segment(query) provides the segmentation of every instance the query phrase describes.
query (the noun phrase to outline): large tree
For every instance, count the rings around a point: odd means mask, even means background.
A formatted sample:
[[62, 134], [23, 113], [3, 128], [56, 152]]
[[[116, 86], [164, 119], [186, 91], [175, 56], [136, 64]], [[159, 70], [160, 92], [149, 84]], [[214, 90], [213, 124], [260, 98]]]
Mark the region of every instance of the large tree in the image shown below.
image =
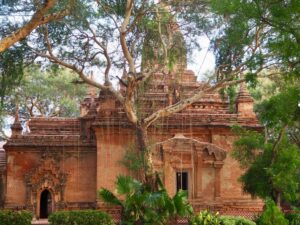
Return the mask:
[[[282, 46], [278, 41], [284, 38], [290, 38], [297, 29], [284, 30], [282, 34], [278, 27], [269, 21], [267, 15], [263, 15], [263, 19], [255, 20], [249, 15], [247, 5], [251, 8], [251, 12], [265, 12], [260, 7], [270, 7], [261, 1], [226, 1], [231, 8], [222, 3], [212, 5], [215, 11], [211, 11], [211, 7], [207, 1], [202, 0], [180, 1], [168, 1], [122, 0], [104, 1], [78, 1], [71, 14], [60, 21], [42, 26], [27, 38], [27, 45], [35, 55], [47, 59], [51, 62], [73, 70], [84, 81], [102, 90], [111, 93], [122, 105], [129, 121], [137, 131], [138, 149], [145, 154], [145, 159], [144, 181], [153, 183], [153, 171], [148, 144], [147, 129], [159, 119], [169, 116], [184, 109], [195, 102], [205, 94], [222, 89], [246, 81], [252, 81], [258, 77], [279, 74], [298, 74], [298, 64], [297, 57], [298, 51], [293, 51], [291, 58], [287, 57], [287, 52], [271, 46]], [[193, 92], [190, 98], [182, 99], [175, 104], [162, 108], [144, 117], [140, 117], [138, 103], [139, 98], [138, 91], [152, 76], [155, 72], [160, 71], [167, 75], [171, 73], [180, 72], [177, 66], [179, 60], [184, 60], [181, 54], [197, 45], [198, 35], [206, 35], [211, 37], [217, 60], [216, 77], [213, 83]], [[125, 93], [121, 93], [112, 83], [113, 79], [118, 80], [127, 87]], [[174, 49], [177, 40], [187, 45], [178, 52]], [[97, 79], [90, 79], [88, 75], [91, 70], [98, 70]], [[293, 47], [299, 47], [292, 37], [287, 48]], [[295, 14], [287, 14], [285, 19], [291, 22]], [[216, 37], [212, 36], [216, 29], [220, 29]], [[184, 40], [178, 36], [179, 30], [183, 34]], [[280, 39], [275, 40], [271, 38], [277, 35]], [[266, 73], [266, 70], [271, 68], [273, 72]], [[255, 7], [254, 2], [258, 2], [259, 7]]]
[[[271, 197], [279, 205], [283, 202], [298, 203], [300, 198], [300, 150], [296, 136], [299, 137], [299, 133], [295, 132], [300, 121], [300, 107], [298, 106], [300, 98], [299, 82], [293, 83], [281, 81], [286, 87], [282, 90], [277, 80], [277, 91], [274, 91], [273, 86], [269, 87], [273, 90], [273, 94], [269, 98], [265, 99], [258, 104], [256, 108], [261, 122], [265, 127], [265, 133], [259, 133], [251, 131], [239, 131], [241, 138], [235, 142], [235, 147], [233, 153], [233, 157], [239, 161], [241, 166], [245, 169], [245, 173], [240, 177], [245, 191], [264, 199]], [[298, 82], [298, 79], [293, 80]]]
[[[266, 128], [266, 135], [254, 134], [246, 132], [237, 145], [235, 156], [247, 169], [241, 179], [244, 184], [246, 191], [264, 198], [270, 196], [279, 204], [282, 197], [286, 200], [299, 200], [299, 150], [295, 144], [299, 144], [299, 137], [297, 132], [299, 128], [299, 105], [300, 99], [299, 92], [300, 58], [299, 52], [300, 46], [300, 35], [299, 31], [300, 25], [300, 2], [295, 0], [287, 1], [258, 0], [248, 1], [233, 0], [219, 1], [212, 1], [212, 6], [215, 12], [223, 16], [224, 23], [223, 30], [215, 40], [217, 63], [227, 62], [224, 67], [219, 67], [220, 77], [238, 68], [242, 68], [245, 72], [245, 78], [253, 84], [257, 82], [258, 73], [252, 71], [258, 69], [267, 74], [279, 74], [280, 82], [276, 82], [276, 88], [271, 91], [277, 96], [267, 95], [271, 98], [262, 102], [258, 108], [258, 112], [262, 122]], [[258, 49], [253, 55], [253, 50]]]

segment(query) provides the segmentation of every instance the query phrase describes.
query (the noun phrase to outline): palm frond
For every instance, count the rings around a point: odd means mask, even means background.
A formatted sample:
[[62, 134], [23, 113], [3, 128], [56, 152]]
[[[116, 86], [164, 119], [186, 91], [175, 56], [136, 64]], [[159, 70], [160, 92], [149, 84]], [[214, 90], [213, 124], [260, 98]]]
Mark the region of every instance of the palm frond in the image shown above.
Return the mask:
[[175, 195], [173, 198], [174, 205], [178, 215], [183, 217], [188, 216], [189, 216], [193, 213], [193, 209], [191, 205], [188, 202], [187, 196], [187, 192], [182, 190], [179, 190]]
[[102, 188], [98, 193], [98, 194], [102, 199], [105, 203], [107, 203], [115, 205], [122, 206], [123, 208], [123, 204], [121, 200], [120, 200], [110, 191], [108, 189]]
[[138, 181], [132, 178], [132, 177], [120, 175], [120, 176], [117, 177], [116, 185], [116, 189], [118, 194], [123, 195], [129, 196], [132, 195], [141, 188], [142, 184]]

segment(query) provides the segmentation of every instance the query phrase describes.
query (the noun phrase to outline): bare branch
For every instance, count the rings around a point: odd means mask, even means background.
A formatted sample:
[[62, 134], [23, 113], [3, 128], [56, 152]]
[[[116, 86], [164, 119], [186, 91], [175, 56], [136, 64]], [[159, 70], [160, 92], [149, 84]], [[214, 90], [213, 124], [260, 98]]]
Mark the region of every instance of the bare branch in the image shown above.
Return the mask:
[[45, 29], [44, 36], [47, 46], [49, 54], [39, 52], [34, 49], [33, 50], [36, 54], [44, 58], [46, 58], [55, 63], [70, 69], [77, 73], [82, 80], [88, 84], [89, 84], [102, 90], [106, 90], [113, 94], [122, 104], [124, 102], [124, 98], [121, 94], [121, 93], [116, 90], [110, 85], [103, 85], [89, 78], [83, 73], [84, 67], [79, 68], [74, 64], [69, 63], [62, 60], [55, 56], [52, 50], [51, 44], [48, 35], [47, 29]]
[[110, 84], [109, 77], [109, 72], [111, 68], [112, 65], [111, 60], [108, 53], [107, 48], [107, 47], [98, 40], [96, 35], [94, 31], [90, 26], [89, 29], [93, 35], [92, 39], [93, 39], [98, 46], [103, 50], [103, 55], [105, 56], [107, 63], [106, 68], [104, 73], [105, 83], [106, 85]]

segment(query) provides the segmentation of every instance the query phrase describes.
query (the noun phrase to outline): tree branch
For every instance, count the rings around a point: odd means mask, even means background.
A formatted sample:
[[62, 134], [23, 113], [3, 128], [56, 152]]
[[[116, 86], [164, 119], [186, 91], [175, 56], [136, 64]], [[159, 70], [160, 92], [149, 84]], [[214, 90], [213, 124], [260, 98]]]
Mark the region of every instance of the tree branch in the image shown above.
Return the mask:
[[21, 28], [14, 32], [10, 35], [0, 40], [0, 53], [4, 51], [10, 47], [17, 42], [23, 39], [29, 35], [33, 30], [39, 26], [50, 22], [53, 21], [61, 19], [67, 15], [69, 14], [69, 9], [65, 9], [57, 13], [52, 14], [45, 16], [45, 15], [48, 11], [54, 7], [57, 2], [57, 0], [46, 0], [42, 7], [37, 10], [32, 17], [29, 22], [28, 22], [23, 26]]
[[163, 36], [161, 26], [161, 18], [160, 16], [158, 6], [156, 9], [156, 13], [158, 21], [158, 31], [159, 35], [162, 45], [164, 53], [164, 64], [167, 64], [168, 52], [167, 44], [165, 42], [163, 38]]
[[45, 29], [44, 36], [49, 54], [39, 52], [33, 49], [34, 52], [38, 55], [44, 58], [46, 58], [53, 62], [70, 69], [77, 73], [82, 80], [88, 84], [89, 84], [102, 90], [106, 90], [113, 94], [121, 103], [124, 103], [124, 98], [121, 94], [121, 93], [114, 89], [111, 85], [107, 86], [108, 85], [103, 85], [93, 80], [88, 78], [83, 72], [84, 67], [80, 68], [78, 68], [75, 64], [71, 64], [60, 59], [54, 55], [48, 35], [47, 29]]
[[129, 72], [135, 75], [136, 72], [135, 67], [134, 61], [130, 53], [126, 42], [127, 26], [128, 26], [131, 15], [132, 10], [133, 8], [133, 4], [134, 0], [128, 0], [126, 5], [126, 9], [124, 21], [122, 23], [120, 31], [120, 41], [123, 53], [129, 65]]
[[89, 29], [91, 32], [93, 36], [92, 38], [99, 47], [103, 50], [103, 54], [106, 59], [107, 63], [106, 68], [104, 73], [105, 83], [107, 85], [111, 84], [110, 83], [109, 78], [109, 72], [111, 68], [112, 65], [111, 60], [108, 53], [107, 48], [107, 47], [98, 40], [96, 34], [92, 28], [90, 26]]

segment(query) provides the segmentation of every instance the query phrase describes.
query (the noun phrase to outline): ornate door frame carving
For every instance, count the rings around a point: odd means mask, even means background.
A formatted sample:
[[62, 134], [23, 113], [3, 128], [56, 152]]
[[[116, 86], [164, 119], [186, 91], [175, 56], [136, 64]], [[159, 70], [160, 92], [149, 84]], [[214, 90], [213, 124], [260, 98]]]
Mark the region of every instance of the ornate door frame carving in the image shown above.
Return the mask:
[[41, 161], [39, 165], [31, 170], [25, 175], [26, 191], [26, 207], [32, 210], [33, 213], [38, 216], [40, 211], [40, 196], [42, 192], [46, 189], [51, 193], [52, 197], [52, 207], [53, 211], [65, 208], [66, 204], [64, 198], [64, 194], [67, 178], [67, 173], [62, 172], [59, 165], [59, 161], [53, 155], [47, 154], [42, 154]]

